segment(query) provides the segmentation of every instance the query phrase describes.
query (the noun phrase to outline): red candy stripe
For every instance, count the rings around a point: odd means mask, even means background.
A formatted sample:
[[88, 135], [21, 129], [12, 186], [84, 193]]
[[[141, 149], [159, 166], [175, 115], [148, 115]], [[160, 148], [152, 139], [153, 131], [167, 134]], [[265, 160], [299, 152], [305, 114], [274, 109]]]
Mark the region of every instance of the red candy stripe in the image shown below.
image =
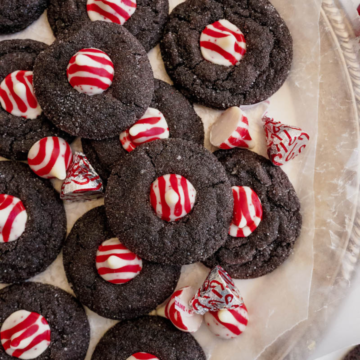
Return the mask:
[[151, 354], [143, 352], [139, 352], [132, 355], [132, 356], [127, 359], [128, 360], [159, 360], [158, 358]]

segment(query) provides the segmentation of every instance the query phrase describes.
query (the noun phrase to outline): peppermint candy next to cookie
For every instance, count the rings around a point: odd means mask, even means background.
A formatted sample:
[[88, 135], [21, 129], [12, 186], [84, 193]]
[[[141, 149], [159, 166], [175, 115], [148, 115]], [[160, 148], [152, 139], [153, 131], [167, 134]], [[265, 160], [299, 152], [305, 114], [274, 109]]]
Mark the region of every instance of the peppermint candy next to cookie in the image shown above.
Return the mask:
[[210, 140], [211, 144], [221, 149], [229, 149], [237, 147], [248, 148], [252, 149], [255, 145], [255, 142], [253, 141], [249, 131], [249, 123], [248, 119], [244, 113], [237, 107], [231, 107], [225, 111], [213, 125], [210, 132]]
[[34, 359], [41, 355], [49, 346], [51, 333], [49, 324], [43, 316], [35, 312], [30, 312], [26, 310], [20, 310], [11, 314], [4, 322], [1, 328], [0, 333], [1, 344], [8, 355], [16, 358], [25, 359]]
[[111, 22], [122, 25], [133, 15], [137, 7], [136, 0], [87, 0], [87, 12], [89, 17], [91, 21], [104, 21]]
[[103, 93], [106, 90], [111, 86], [114, 75], [114, 66], [111, 60], [107, 54], [99, 49], [91, 48], [87, 48], [79, 51], [71, 58], [67, 68], [67, 74], [68, 80], [72, 87], [76, 89], [79, 93], [84, 93], [91, 96]]
[[254, 232], [259, 225], [262, 219], [263, 214], [261, 202], [259, 198], [255, 192], [249, 187], [244, 186], [233, 186], [232, 189], [234, 201], [233, 216], [229, 231], [229, 235], [235, 237], [247, 237]]
[[206, 27], [201, 34], [200, 39], [200, 47], [202, 55], [206, 60], [215, 64], [227, 66], [236, 65], [246, 53], [246, 42], [243, 33], [233, 24], [227, 20], [221, 19]]
[[195, 203], [196, 195], [196, 191], [192, 184], [183, 176], [175, 174], [167, 174], [157, 178], [152, 184], [150, 191], [150, 201], [152, 206], [158, 217], [166, 221], [176, 221], [190, 213]]
[[28, 164], [33, 172], [40, 177], [48, 179], [57, 178], [61, 180], [65, 180], [67, 171], [71, 164], [72, 158], [72, 151], [68, 143], [64, 139], [57, 137], [45, 137], [34, 144], [31, 148], [28, 154]]
[[5, 78], [0, 85], [0, 103], [4, 110], [15, 116], [20, 116], [29, 119], [35, 119], [43, 112], [34, 94], [33, 81], [33, 71], [19, 71], [15, 71], [5, 77]]
[[140, 145], [149, 142], [159, 139], [164, 139], [169, 138], [169, 128], [165, 118], [163, 114], [159, 110], [149, 107], [141, 118], [131, 127], [125, 131], [120, 134], [120, 141], [124, 149], [130, 152]]
[[24, 232], [27, 220], [27, 213], [24, 206], [22, 202], [19, 198], [9, 195], [4, 194], [0, 194], [0, 243], [9, 242], [17, 240], [22, 234]]
[[143, 352], [139, 352], [134, 354], [128, 358], [126, 359], [129, 360], [160, 360], [157, 357], [151, 354]]
[[129, 250], [116, 238], [112, 238], [103, 242], [98, 249], [96, 256], [96, 267], [99, 274], [104, 280], [114, 284], [123, 284], [130, 281], [139, 274], [142, 269], [142, 259], [140, 258]]

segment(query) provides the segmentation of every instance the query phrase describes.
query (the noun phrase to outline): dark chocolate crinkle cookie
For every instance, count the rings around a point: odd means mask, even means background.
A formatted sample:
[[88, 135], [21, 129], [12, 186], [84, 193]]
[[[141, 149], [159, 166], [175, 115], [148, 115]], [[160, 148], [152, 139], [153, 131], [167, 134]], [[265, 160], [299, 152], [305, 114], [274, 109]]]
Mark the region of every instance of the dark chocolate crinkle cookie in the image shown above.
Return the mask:
[[[73, 135], [100, 140], [111, 137], [127, 128], [143, 115], [150, 103], [153, 95], [153, 74], [147, 55], [140, 43], [123, 27], [112, 23], [97, 21], [86, 25], [77, 33], [65, 41], [57, 41], [37, 57], [34, 68], [34, 81], [35, 93], [44, 112], [56, 126]], [[67, 67], [72, 56], [80, 50], [89, 48], [95, 48], [103, 51], [109, 56], [114, 66], [114, 78], [111, 86], [101, 94], [91, 96], [79, 92], [70, 85], [67, 76]]]
[[360, 360], [360, 347], [359, 345], [354, 348], [345, 356], [343, 360]]
[[[190, 0], [177, 6], [173, 11], [165, 28], [164, 36], [161, 42], [161, 49], [165, 65], [168, 72], [178, 89], [191, 100], [213, 108], [225, 109], [229, 107], [257, 103], [268, 98], [280, 88], [289, 74], [293, 56], [291, 35], [285, 23], [276, 10], [268, 0], [251, 0], [247, 1], [231, 0]], [[205, 27], [221, 19], [226, 19], [241, 30], [245, 37], [247, 49], [244, 58], [235, 66], [226, 66], [214, 64], [205, 60], [201, 54], [200, 45], [200, 36]]]
[[275, 166], [267, 159], [253, 152], [243, 149], [235, 149], [231, 150], [220, 150], [214, 153], [220, 162], [224, 166], [232, 186], [246, 186], [252, 188], [260, 199], [263, 211], [262, 220], [256, 230], [247, 237], [233, 237], [229, 235], [224, 246], [212, 256], [203, 263], [211, 268], [220, 264], [233, 278], [241, 279], [254, 278], [262, 276], [273, 271], [286, 260], [291, 253], [295, 242], [300, 234], [302, 223], [302, 218], [300, 212], [300, 203], [294, 189], [287, 176], [280, 167]]
[[121, 320], [129, 319], [147, 314], [168, 298], [174, 291], [180, 275], [180, 267], [176, 266], [151, 263], [144, 260], [142, 269], [138, 275], [128, 282], [121, 284], [114, 284], [103, 279], [99, 274], [95, 266], [97, 251], [103, 242], [114, 237], [107, 224], [104, 207], [97, 207], [88, 212], [76, 222], [66, 242], [64, 249], [64, 264], [67, 278], [80, 302], [102, 316], [109, 318]]
[[108, 360], [113, 359], [122, 360], [126, 360], [134, 354], [141, 352], [151, 354], [159, 359], [174, 360], [205, 360], [206, 357], [201, 347], [190, 333], [181, 332], [174, 327], [169, 320], [155, 316], [147, 316], [137, 319], [119, 323], [109, 330], [103, 337], [98, 344], [92, 357], [92, 360]]
[[[43, 113], [35, 119], [26, 119], [22, 117], [12, 115], [0, 106], [0, 156], [10, 159], [19, 160], [26, 160], [28, 152], [33, 144], [42, 138], [49, 136], [59, 136], [65, 139], [66, 141], [71, 142], [73, 138], [56, 127], [49, 121]], [[35, 60], [38, 55], [47, 48], [46, 44], [32, 40], [8, 40], [0, 42], [0, 83], [4, 80], [7, 75], [19, 70], [32, 71]]]
[[[169, 5], [167, 0], [136, 0], [136, 9], [133, 15], [127, 20], [123, 26], [136, 37], [138, 41], [142, 44], [146, 51], [149, 51], [160, 41], [163, 30], [168, 17], [169, 9]], [[87, 12], [87, 0], [50, 0], [50, 2], [47, 14], [50, 25], [56, 37], [63, 38], [79, 30], [83, 26], [91, 21]]]
[[[200, 145], [180, 139], [155, 140], [139, 147], [118, 162], [114, 168], [108, 182], [105, 199], [105, 206], [111, 229], [118, 238], [122, 240], [125, 246], [143, 258], [155, 262], [167, 264], [187, 264], [206, 259], [223, 245], [226, 240], [232, 213], [233, 199], [230, 185], [223, 167], [211, 153]], [[170, 222], [163, 220], [157, 216], [150, 202], [150, 187], [157, 178], [167, 174], [177, 174], [186, 178], [194, 187], [197, 193], [195, 203], [192, 211], [178, 221]]]
[[[40, 355], [35, 358], [38, 360], [81, 360], [85, 358], [90, 339], [90, 327], [84, 310], [80, 303], [72, 296], [63, 290], [54, 286], [39, 283], [29, 282], [25, 283], [6, 287], [0, 291], [0, 327], [7, 318], [12, 314], [20, 310], [24, 310], [37, 313], [43, 316], [49, 324], [51, 335], [49, 347]], [[15, 358], [7, 354], [2, 346], [0, 346], [0, 360], [10, 360]]]
[[23, 30], [31, 24], [40, 17], [40, 16], [45, 10], [48, 4], [48, 0], [2, 0], [0, 3], [0, 35], [14, 33]]
[[59, 198], [58, 194], [52, 186], [50, 181], [42, 179], [36, 176], [26, 164], [14, 162], [0, 161], [0, 194], [12, 195], [22, 201], [27, 213], [27, 220], [24, 232], [17, 240], [6, 242], [0, 242], [0, 283], [10, 283], [23, 281], [45, 270], [56, 258], [60, 252], [66, 236], [66, 216], [62, 201]]
[[[170, 138], [179, 138], [197, 143], [203, 145], [204, 141], [204, 127], [200, 118], [196, 113], [187, 99], [172, 86], [160, 80], [155, 79], [155, 86], [153, 98], [150, 107], [154, 108], [163, 113], [169, 127]], [[113, 138], [99, 141], [93, 140], [82, 139], [82, 144], [84, 152], [95, 169], [101, 177], [103, 181], [108, 179], [114, 165], [117, 161], [128, 153], [121, 144], [119, 139], [119, 135]]]

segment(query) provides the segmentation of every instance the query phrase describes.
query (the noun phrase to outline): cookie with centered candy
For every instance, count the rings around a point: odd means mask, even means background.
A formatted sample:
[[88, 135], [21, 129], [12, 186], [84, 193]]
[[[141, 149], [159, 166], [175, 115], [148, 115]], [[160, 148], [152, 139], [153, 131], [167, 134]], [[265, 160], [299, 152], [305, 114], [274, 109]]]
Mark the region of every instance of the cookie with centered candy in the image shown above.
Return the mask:
[[206, 357], [201, 347], [191, 334], [182, 332], [174, 327], [169, 320], [155, 316], [145, 316], [138, 319], [119, 323], [109, 330], [98, 343], [91, 360], [108, 360], [112, 359], [123, 360], [135, 360], [139, 359], [160, 360], [164, 359], [169, 360], [205, 360]]
[[34, 359], [49, 360], [53, 359], [66, 360], [81, 360], [85, 359], [90, 339], [90, 327], [84, 310], [80, 303], [72, 296], [66, 292], [54, 286], [31, 282], [27, 282], [22, 284], [10, 286], [0, 290], [0, 300], [1, 304], [0, 311], [0, 360], [18, 359]]
[[231, 150], [219, 150], [214, 153], [225, 169], [232, 187], [234, 199], [233, 219], [229, 228], [229, 235], [224, 246], [204, 262], [208, 267], [212, 268], [217, 265], [221, 266], [228, 272], [231, 277], [241, 279], [260, 277], [273, 271], [285, 261], [293, 251], [294, 244], [301, 232], [302, 220], [300, 212], [300, 202], [292, 185], [287, 176], [279, 167], [275, 166], [267, 159], [249, 150], [236, 148]]
[[42, 138], [49, 136], [60, 136], [70, 143], [73, 138], [56, 127], [47, 119], [40, 106], [34, 94], [33, 85], [33, 68], [35, 60], [39, 53], [47, 48], [46, 44], [32, 40], [7, 40], [0, 42], [0, 156], [10, 159], [19, 160], [26, 160], [28, 152], [33, 144]]
[[[194, 110], [192, 106], [184, 96], [172, 86], [160, 80], [155, 79], [154, 86], [155, 86], [154, 93], [150, 108], [160, 113], [155, 113], [155, 117], [163, 117], [165, 124], [163, 134], [158, 131], [162, 126], [157, 121], [154, 125], [154, 116], [150, 113], [148, 117], [146, 113], [142, 118], [147, 118], [147, 121], [151, 127], [148, 136], [135, 137], [136, 142], [130, 149], [123, 139], [123, 142], [120, 134], [110, 139], [102, 140], [101, 141], [82, 139], [83, 150], [91, 163], [99, 174], [103, 180], [107, 180], [115, 163], [132, 150], [143, 142], [147, 142], [156, 138], [183, 138], [181, 139], [192, 141], [201, 145], [204, 143], [204, 128], [201, 120]], [[168, 129], [167, 133], [164, 132]]]
[[222, 166], [210, 152], [198, 144], [179, 139], [158, 140], [142, 145], [120, 160], [115, 166], [109, 179], [105, 199], [106, 211], [112, 231], [132, 251], [147, 260], [167, 264], [187, 264], [206, 259], [225, 243], [233, 207], [233, 201], [230, 184]]
[[104, 317], [121, 320], [134, 318], [148, 313], [168, 298], [174, 290], [180, 276], [180, 267], [175, 266], [155, 264], [142, 259], [127, 249], [123, 244], [122, 238], [116, 239], [108, 226], [104, 207], [98, 207], [91, 210], [76, 222], [66, 242], [64, 249], [64, 264], [67, 277], [78, 299], [92, 310]]
[[60, 251], [66, 236], [66, 217], [64, 208], [59, 196], [52, 186], [49, 180], [45, 180], [36, 176], [25, 163], [1, 161], [0, 166], [0, 283], [11, 283], [23, 281], [45, 270], [55, 259]]
[[47, 116], [56, 126], [72, 135], [99, 140], [112, 137], [134, 124], [137, 119], [141, 117], [149, 106], [153, 95], [153, 76], [150, 64], [145, 51], [141, 45], [124, 27], [111, 23], [99, 21], [87, 24], [67, 40], [56, 42], [38, 56], [34, 69], [34, 86], [36, 95], [40, 105]]
[[217, 1], [190, 0], [178, 5], [173, 11], [166, 25], [161, 43], [161, 50], [167, 72], [181, 92], [191, 100], [213, 108], [226, 109], [230, 107], [257, 103], [267, 99], [281, 87], [289, 74], [293, 55], [291, 35], [284, 21], [270, 2], [266, 0], [256, 1], [221, 0]]
[[348, 353], [346, 355], [344, 358], [344, 360], [359, 360], [360, 358], [360, 347], [359, 345], [355, 347]]

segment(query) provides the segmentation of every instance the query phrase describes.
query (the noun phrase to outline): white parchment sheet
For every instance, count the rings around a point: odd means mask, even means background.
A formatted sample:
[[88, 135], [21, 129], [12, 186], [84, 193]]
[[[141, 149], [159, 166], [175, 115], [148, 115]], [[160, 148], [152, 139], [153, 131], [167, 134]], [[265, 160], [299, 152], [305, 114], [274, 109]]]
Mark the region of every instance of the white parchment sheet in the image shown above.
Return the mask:
[[[245, 333], [237, 339], [229, 341], [218, 339], [209, 332], [205, 325], [194, 335], [203, 347], [209, 360], [254, 360], [282, 334], [307, 318], [308, 314], [309, 296], [313, 265], [314, 211], [314, 169], [317, 135], [319, 76], [319, 14], [321, 0], [271, 0], [289, 27], [294, 39], [294, 61], [291, 73], [285, 84], [270, 100], [270, 114], [277, 120], [290, 125], [297, 125], [309, 133], [311, 140], [304, 154], [283, 167], [294, 185], [302, 205], [303, 227], [293, 254], [283, 265], [271, 274], [255, 280], [237, 280], [236, 284], [242, 293], [249, 312], [249, 325]], [[51, 44], [54, 39], [45, 14], [39, 20], [23, 32], [8, 36], [1, 36], [0, 40], [15, 38], [30, 38]], [[65, 276], [61, 253], [56, 261], [43, 273], [37, 276], [33, 280], [56, 285], [72, 293]], [[87, 358], [90, 359], [95, 346], [101, 337], [116, 321], [105, 319], [86, 309], [91, 326], [91, 342]], [[200, 286], [209, 270], [200, 263], [183, 267], [178, 287], [187, 285]], [[66, 204], [69, 231], [77, 219], [91, 208], [103, 204], [102, 199], [91, 202]], [[260, 119], [255, 108], [250, 118], [252, 134], [258, 144], [254, 151], [266, 157], [265, 139]], [[164, 69], [159, 47], [155, 47], [149, 54], [155, 77], [171, 83]], [[209, 128], [221, 112], [196, 105], [195, 109], [204, 122], [206, 133], [206, 147], [211, 149], [208, 139]], [[171, 8], [175, 7], [180, 1], [170, 0]], [[72, 146], [77, 149], [81, 147], [78, 139]]]

